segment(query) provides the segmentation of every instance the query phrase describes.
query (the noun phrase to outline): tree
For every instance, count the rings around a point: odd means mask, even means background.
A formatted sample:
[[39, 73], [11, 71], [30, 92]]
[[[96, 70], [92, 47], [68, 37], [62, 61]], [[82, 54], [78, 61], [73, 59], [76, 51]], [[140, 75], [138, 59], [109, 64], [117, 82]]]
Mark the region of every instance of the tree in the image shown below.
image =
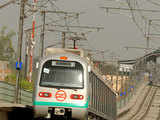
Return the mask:
[[0, 59], [3, 60], [9, 60], [14, 58], [15, 56], [15, 52], [13, 48], [12, 42], [12, 38], [15, 36], [15, 32], [12, 30], [11, 30], [7, 32], [7, 27], [5, 26], [4, 25], [0, 31]]
[[111, 64], [105, 64], [103, 67], [103, 74], [112, 74], [110, 73], [115, 74], [116, 74], [117, 69], [115, 65]]

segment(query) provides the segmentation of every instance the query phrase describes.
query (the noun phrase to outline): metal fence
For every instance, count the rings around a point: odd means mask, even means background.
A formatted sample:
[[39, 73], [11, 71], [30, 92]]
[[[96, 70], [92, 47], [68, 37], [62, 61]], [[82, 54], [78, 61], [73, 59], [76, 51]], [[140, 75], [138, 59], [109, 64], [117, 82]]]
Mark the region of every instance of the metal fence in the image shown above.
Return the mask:
[[141, 87], [142, 84], [147, 81], [148, 78], [147, 77], [145, 74], [144, 70], [142, 70], [137, 68], [133, 68], [135, 69], [129, 70], [131, 71], [126, 74], [126, 73], [124, 70], [121, 74], [122, 78], [120, 82], [121, 82], [121, 87], [118, 92], [117, 101], [117, 109], [120, 109], [126, 105], [132, 98], [132, 97], [136, 92], [139, 87]]
[[[116, 90], [118, 94], [117, 99], [117, 109], [120, 109], [124, 107], [133, 97], [132, 96], [137, 93], [138, 88], [139, 88], [144, 84], [149, 83], [147, 82], [151, 79], [150, 74], [152, 74], [152, 80], [154, 80], [154, 81], [159, 78], [160, 69], [160, 65], [158, 65], [154, 62], [148, 62], [144, 59], [140, 59], [142, 60], [137, 60], [135, 64], [134, 64], [132, 69], [127, 69], [129, 70], [123, 69], [122, 68], [121, 72], [116, 72], [118, 73], [117, 76], [118, 76], [116, 80]], [[119, 71], [119, 68], [116, 70]], [[118, 78], [119, 77], [121, 78]]]
[[160, 64], [158, 63], [157, 63], [150, 61], [149, 63], [148, 61], [147, 68], [147, 69], [149, 73], [149, 81], [150, 81], [152, 85], [160, 86]]
[[[0, 81], [0, 101], [6, 102], [13, 103], [15, 98], [15, 86], [11, 84], [5, 83], [7, 82]], [[21, 104], [28, 105], [32, 105], [32, 92], [23, 90], [21, 88], [20, 92], [19, 103]]]

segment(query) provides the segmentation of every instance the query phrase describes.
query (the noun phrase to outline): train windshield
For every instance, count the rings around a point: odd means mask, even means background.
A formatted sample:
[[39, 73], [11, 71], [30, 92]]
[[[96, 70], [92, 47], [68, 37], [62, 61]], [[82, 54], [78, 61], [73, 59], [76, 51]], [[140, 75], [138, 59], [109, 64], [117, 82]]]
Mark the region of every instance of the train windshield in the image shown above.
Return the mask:
[[40, 82], [40, 86], [50, 87], [63, 88], [83, 88], [84, 77], [83, 72], [83, 67], [79, 62], [65, 61], [58, 61], [48, 60], [50, 61], [45, 62], [42, 69], [41, 74]]

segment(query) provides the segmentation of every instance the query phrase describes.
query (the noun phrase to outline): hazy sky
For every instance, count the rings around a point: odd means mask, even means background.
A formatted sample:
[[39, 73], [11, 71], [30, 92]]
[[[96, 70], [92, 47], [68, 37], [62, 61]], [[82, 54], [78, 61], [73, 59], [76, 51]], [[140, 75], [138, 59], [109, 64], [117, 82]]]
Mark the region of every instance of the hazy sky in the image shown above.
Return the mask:
[[[123, 7], [123, 2], [122, 5], [118, 1], [113, 3], [103, 0], [58, 0], [55, 4], [62, 10], [78, 12], [86, 12], [80, 16], [80, 25], [96, 26], [100, 26], [105, 28], [97, 33], [96, 31], [89, 34], [88, 35], [88, 48], [93, 49], [105, 50], [108, 49], [112, 52], [112, 51], [116, 53], [116, 54], [120, 56], [120, 59], [133, 59], [140, 56], [144, 55], [144, 50], [133, 49], [129, 49], [128, 51], [123, 47], [128, 46], [134, 46], [145, 47], [146, 45], [146, 40], [140, 31], [136, 26], [130, 16], [132, 15], [128, 12], [129, 13], [114, 14], [112, 13], [106, 14], [105, 10], [99, 8], [102, 6], [106, 6], [111, 7], [111, 6], [118, 7], [120, 6]], [[17, 33], [18, 29], [19, 9], [19, 5], [11, 5], [7, 7], [0, 10], [0, 27], [3, 25], [7, 25], [10, 29], [14, 29]], [[154, 40], [151, 44], [151, 48], [155, 48], [159, 47], [160, 41], [156, 40]], [[48, 41], [47, 39], [45, 45], [47, 46], [52, 43], [52, 39], [53, 35]], [[106, 53], [104, 58], [108, 59], [111, 55], [108, 53]], [[145, 9], [151, 9], [147, 7], [150, 5], [145, 6], [143, 3], [143, 6], [147, 8]], [[14, 38], [14, 43], [16, 43], [17, 39], [18, 38]], [[31, 25], [30, 21], [24, 23]], [[4, 3], [1, 0], [0, 4]], [[41, 20], [38, 17], [37, 21]]]

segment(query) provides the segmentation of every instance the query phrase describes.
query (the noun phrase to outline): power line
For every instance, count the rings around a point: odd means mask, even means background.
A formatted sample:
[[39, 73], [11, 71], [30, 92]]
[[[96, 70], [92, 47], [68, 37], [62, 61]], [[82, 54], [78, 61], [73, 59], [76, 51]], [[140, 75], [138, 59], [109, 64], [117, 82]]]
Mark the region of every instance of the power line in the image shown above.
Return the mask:
[[120, 7], [122, 8], [118, 7], [117, 8], [115, 7], [101, 7], [99, 8], [110, 10], [108, 9], [119, 10], [123, 10], [127, 11], [131, 10], [132, 11], [136, 11], [149, 12], [160, 12], [160, 10], [153, 10], [141, 9], [129, 8], [131, 9], [127, 8], [124, 8]]
[[10, 0], [10, 1], [2, 5], [0, 5], [0, 9], [1, 9], [7, 6], [16, 2], [18, 0]]
[[152, 4], [160, 7], [160, 3], [154, 2], [151, 0], [145, 0], [148, 2]]
[[140, 47], [128, 46], [123, 47], [126, 48], [128, 51], [129, 48], [136, 49], [140, 49], [144, 50], [148, 49], [153, 50], [157, 50], [154, 48], [149, 48], [145, 47], [147, 48], [143, 47]]

